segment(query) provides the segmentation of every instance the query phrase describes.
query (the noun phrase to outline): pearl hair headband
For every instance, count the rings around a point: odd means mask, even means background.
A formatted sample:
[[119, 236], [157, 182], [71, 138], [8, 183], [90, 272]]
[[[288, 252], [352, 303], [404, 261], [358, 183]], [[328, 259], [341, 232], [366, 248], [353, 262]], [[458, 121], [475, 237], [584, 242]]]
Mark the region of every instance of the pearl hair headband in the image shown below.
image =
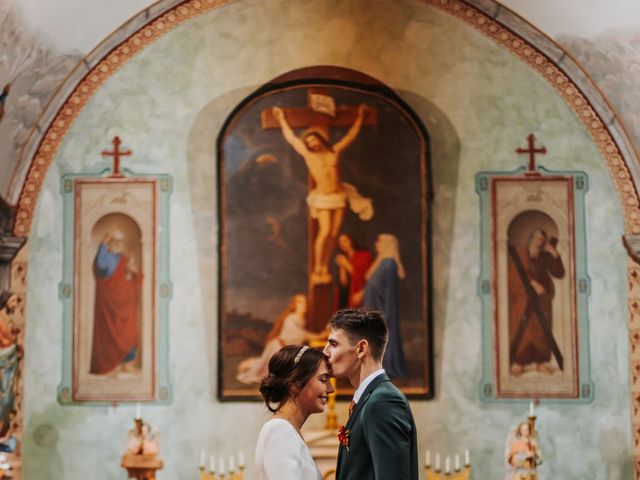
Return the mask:
[[305, 345], [306, 346], [302, 346], [293, 361], [294, 365], [298, 363], [302, 356], [309, 348], [309, 347]]

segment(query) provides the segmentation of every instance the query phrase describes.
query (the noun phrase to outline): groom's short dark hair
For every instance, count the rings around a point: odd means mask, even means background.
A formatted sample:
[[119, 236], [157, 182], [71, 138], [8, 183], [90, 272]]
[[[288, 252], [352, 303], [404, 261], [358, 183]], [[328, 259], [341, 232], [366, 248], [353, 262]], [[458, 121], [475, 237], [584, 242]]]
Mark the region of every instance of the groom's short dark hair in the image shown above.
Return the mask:
[[353, 345], [362, 339], [367, 340], [372, 356], [375, 360], [381, 360], [385, 350], [388, 338], [388, 329], [382, 313], [378, 311], [365, 308], [347, 308], [338, 311], [330, 318], [330, 328], [336, 330], [343, 330]]

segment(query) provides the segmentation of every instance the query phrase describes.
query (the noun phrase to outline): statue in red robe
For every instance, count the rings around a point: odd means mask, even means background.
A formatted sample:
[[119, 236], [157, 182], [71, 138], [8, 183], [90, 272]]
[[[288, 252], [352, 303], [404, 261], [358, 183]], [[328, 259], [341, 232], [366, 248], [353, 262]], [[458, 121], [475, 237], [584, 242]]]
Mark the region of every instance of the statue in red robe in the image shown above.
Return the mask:
[[133, 259], [123, 253], [124, 235], [118, 230], [106, 236], [99, 246], [94, 263], [94, 271], [96, 282], [93, 337], [90, 374], [107, 374], [118, 368], [124, 371], [130, 370], [137, 353], [140, 334], [139, 315], [142, 275]]

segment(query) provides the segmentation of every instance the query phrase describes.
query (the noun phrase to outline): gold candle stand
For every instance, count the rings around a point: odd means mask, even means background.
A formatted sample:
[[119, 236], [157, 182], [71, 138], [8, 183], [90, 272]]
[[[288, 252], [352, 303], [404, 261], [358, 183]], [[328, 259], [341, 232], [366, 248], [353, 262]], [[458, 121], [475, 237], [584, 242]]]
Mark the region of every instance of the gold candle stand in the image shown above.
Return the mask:
[[334, 392], [328, 395], [328, 400], [327, 404], [328, 408], [325, 429], [328, 430], [337, 430], [338, 428], [337, 416], [335, 412], [336, 397], [336, 393], [337, 389], [335, 377], [331, 377], [330, 380]]
[[[336, 398], [337, 388], [336, 379], [331, 376], [330, 381], [333, 388], [333, 393], [328, 395], [327, 408], [325, 430], [338, 430], [337, 414], [335, 412]], [[325, 347], [326, 343], [326, 339], [324, 340], [311, 340], [308, 345], [312, 348], [316, 348], [321, 349]]]
[[244, 467], [240, 467], [238, 472], [228, 473], [224, 475], [218, 475], [214, 472], [207, 472], [205, 468], [200, 468], [199, 473], [200, 474], [199, 479], [202, 480], [244, 480]]
[[453, 471], [449, 474], [445, 474], [443, 470], [436, 471], [430, 466], [426, 466], [426, 480], [468, 480], [470, 475], [471, 467], [466, 465], [462, 470], [457, 471]]

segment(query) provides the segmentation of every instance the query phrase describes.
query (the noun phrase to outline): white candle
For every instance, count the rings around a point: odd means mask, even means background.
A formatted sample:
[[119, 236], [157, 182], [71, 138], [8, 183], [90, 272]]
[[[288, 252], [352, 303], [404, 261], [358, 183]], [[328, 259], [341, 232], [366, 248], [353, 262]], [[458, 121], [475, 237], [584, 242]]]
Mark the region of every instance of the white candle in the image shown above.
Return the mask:
[[205, 467], [205, 462], [206, 460], [205, 453], [206, 452], [202, 451], [200, 453], [200, 458], [199, 467], [202, 469], [206, 468]]
[[460, 471], [461, 467], [460, 466], [460, 458], [459, 454], [455, 454], [454, 459], [454, 470], [456, 471]]
[[245, 458], [243, 450], [238, 453], [238, 464], [240, 469], [243, 469], [245, 466]]
[[138, 402], [136, 405], [136, 413], [135, 418], [137, 419], [141, 419], [141, 404]]
[[529, 406], [529, 416], [532, 417], [534, 416], [534, 402], [532, 401]]
[[440, 471], [440, 453], [436, 453], [435, 458], [435, 471], [438, 472]]
[[430, 450], [426, 450], [425, 455], [425, 465], [426, 467], [430, 467], [431, 465], [431, 454]]
[[215, 471], [215, 457], [214, 455], [210, 455], [209, 460], [209, 469], [210, 473], [214, 473]]
[[230, 456], [229, 459], [229, 471], [230, 473], [234, 473], [235, 471], [235, 458], [232, 456]]
[[469, 466], [470, 464], [470, 453], [468, 449], [465, 449], [464, 454], [464, 458], [465, 466]]
[[224, 459], [220, 459], [219, 466], [220, 471], [219, 472], [220, 475], [223, 476], [226, 474], [225, 463]]
[[445, 459], [445, 474], [450, 474], [451, 470], [451, 460], [449, 456], [448, 455]]

